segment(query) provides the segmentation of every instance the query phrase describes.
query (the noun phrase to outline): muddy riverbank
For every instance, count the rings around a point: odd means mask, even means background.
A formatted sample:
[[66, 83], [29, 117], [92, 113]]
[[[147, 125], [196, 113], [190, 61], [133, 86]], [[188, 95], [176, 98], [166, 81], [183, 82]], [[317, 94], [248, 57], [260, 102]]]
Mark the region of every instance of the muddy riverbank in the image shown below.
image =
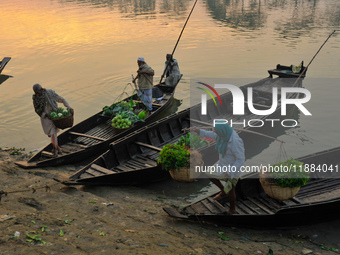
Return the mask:
[[314, 241], [307, 234], [299, 234], [299, 230], [262, 230], [217, 226], [217, 225], [194, 222], [188, 222], [171, 219], [161, 208], [166, 205], [177, 204], [165, 196], [149, 190], [145, 187], [67, 187], [56, 183], [52, 178], [65, 179], [76, 170], [74, 166], [64, 166], [53, 168], [23, 170], [13, 163], [19, 160], [27, 159], [27, 155], [10, 155], [10, 151], [0, 150], [0, 190], [8, 192], [7, 196], [3, 195], [0, 204], [0, 238], [1, 254], [85, 254], [234, 254], [267, 254], [270, 249], [276, 254], [339, 254], [337, 244], [332, 240], [322, 245]]

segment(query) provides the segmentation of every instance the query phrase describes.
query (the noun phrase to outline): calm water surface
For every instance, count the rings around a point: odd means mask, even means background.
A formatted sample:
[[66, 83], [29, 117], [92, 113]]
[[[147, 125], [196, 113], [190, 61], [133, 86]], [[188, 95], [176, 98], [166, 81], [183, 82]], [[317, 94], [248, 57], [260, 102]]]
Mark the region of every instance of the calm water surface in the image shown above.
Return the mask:
[[[136, 74], [137, 67], [136, 60], [138, 56], [144, 56], [147, 63], [156, 71], [155, 82], [159, 80], [164, 66], [165, 54], [171, 53], [181, 30], [194, 2], [190, 0], [147, 0], [143, 1], [119, 0], [67, 0], [1, 0], [0, 5], [1, 12], [0, 19], [0, 58], [7, 56], [13, 57], [2, 73], [13, 76], [0, 85], [0, 147], [24, 147], [28, 150], [38, 150], [50, 141], [43, 133], [38, 116], [34, 112], [32, 101], [32, 85], [37, 82], [64, 96], [76, 111], [75, 122], [79, 122], [99, 111], [103, 106], [111, 104], [131, 80], [131, 74]], [[307, 64], [332, 31], [340, 28], [340, 3], [336, 0], [295, 1], [257, 0], [236, 1], [232, 0], [199, 0], [174, 55], [179, 62], [183, 78], [176, 91], [175, 97], [182, 102], [179, 110], [189, 107], [189, 89], [190, 79], [198, 77], [225, 78], [248, 78], [255, 81], [267, 76], [267, 69], [274, 68], [278, 64], [298, 64], [303, 60]], [[290, 156], [300, 156], [338, 146], [340, 138], [339, 125], [340, 32], [337, 32], [327, 43], [309, 68], [304, 86], [311, 91], [312, 99], [306, 106], [313, 116], [305, 116], [298, 111], [290, 113], [300, 124], [294, 128], [281, 128], [266, 130], [269, 134], [286, 141], [285, 148]], [[270, 140], [255, 137], [252, 141], [246, 142], [247, 164], [273, 163], [277, 157], [279, 144]], [[182, 197], [186, 202], [213, 189], [208, 182], [201, 181], [196, 185], [169, 184], [169, 188], [165, 193], [169, 196]], [[162, 190], [156, 184], [153, 189]]]

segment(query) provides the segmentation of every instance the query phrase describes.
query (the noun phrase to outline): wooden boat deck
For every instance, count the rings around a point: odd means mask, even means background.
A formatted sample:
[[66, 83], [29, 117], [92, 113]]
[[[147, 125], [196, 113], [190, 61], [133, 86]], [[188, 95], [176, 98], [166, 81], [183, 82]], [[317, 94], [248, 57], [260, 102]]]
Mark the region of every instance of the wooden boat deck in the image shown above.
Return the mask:
[[[160, 151], [165, 144], [173, 144], [179, 140], [180, 135], [174, 138], [160, 144], [156, 147], [148, 144], [144, 145], [135, 144], [142, 153], [130, 158], [130, 159], [119, 164], [111, 168], [107, 168], [102, 166], [97, 165], [96, 163], [92, 163], [88, 169], [79, 175], [78, 179], [89, 178], [100, 176], [104, 176], [110, 174], [125, 172], [134, 171], [147, 168], [157, 167], [157, 162], [159, 155]], [[155, 147], [152, 149], [145, 147], [147, 145], [150, 147]]]
[[[119, 185], [121, 181], [124, 184], [133, 179], [135, 180], [130, 182], [146, 182], [151, 181], [152, 177], [151, 170], [152, 168], [156, 176], [161, 170], [157, 163], [160, 151], [164, 145], [176, 143], [184, 133], [183, 129], [193, 126], [206, 126], [207, 123], [212, 124], [214, 119], [232, 119], [234, 128], [241, 130], [249, 129], [251, 127], [245, 123], [252, 119], [262, 119], [266, 117], [253, 114], [249, 111], [243, 116], [234, 116], [232, 112], [228, 106], [222, 108], [211, 106], [207, 115], [201, 115], [200, 105], [196, 105], [183, 111], [163, 119], [136, 131], [110, 144], [109, 150], [96, 159], [90, 164], [84, 167], [69, 178], [75, 181], [73, 184], [84, 184], [93, 185], [97, 184], [108, 185]], [[257, 105], [262, 109], [271, 105], [272, 96], [272, 92], [268, 92], [267, 86], [274, 84], [277, 86], [281, 85], [292, 86], [294, 81], [285, 82], [280, 79], [271, 79], [267, 78], [257, 82], [245, 85], [242, 89], [249, 87], [260, 90], [254, 96], [254, 102], [264, 101], [264, 105]], [[138, 170], [149, 170], [151, 178], [142, 178], [132, 177], [129, 173], [138, 172]], [[231, 93], [226, 93], [220, 96], [224, 106], [232, 103], [232, 97]], [[92, 130], [86, 134], [100, 138], [105, 132], [104, 127], [102, 131]], [[81, 137], [77, 141], [87, 142], [91, 144], [99, 142], [94, 139], [86, 137]], [[203, 154], [213, 149], [213, 144], [202, 149]], [[206, 163], [210, 160], [214, 160], [214, 156], [210, 156], [205, 157]], [[106, 170], [101, 171], [95, 166], [100, 166]], [[122, 177], [123, 173], [128, 173], [125, 179]], [[144, 164], [142, 160], [147, 160], [149, 164]], [[207, 104], [213, 104], [211, 99]], [[301, 87], [301, 81], [297, 84]], [[288, 96], [291, 97], [296, 96], [296, 94]], [[245, 133], [241, 131], [236, 131], [239, 133]], [[165, 176], [170, 178], [169, 174]], [[255, 121], [251, 124], [255, 125]], [[160, 176], [157, 176], [158, 181]], [[89, 146], [84, 143], [83, 145]], [[245, 136], [245, 134], [240, 135]]]
[[[116, 139], [120, 139], [123, 135], [113, 129], [111, 125], [111, 117], [102, 115], [102, 112], [99, 113], [80, 123], [58, 136], [59, 144], [63, 153], [56, 158], [55, 158], [52, 152], [52, 144], [48, 145], [26, 162], [22, 161], [16, 162], [16, 164], [24, 168], [31, 168], [41, 166], [51, 166], [74, 162], [88, 159], [86, 158], [93, 157], [98, 152], [103, 153], [110, 143]], [[144, 120], [150, 123], [160, 114], [162, 109], [165, 109], [172, 100], [176, 86], [175, 87], [171, 87], [163, 85], [158, 85], [154, 87], [160, 88], [163, 93], [163, 97], [160, 99], [153, 98], [153, 112]], [[143, 125], [142, 121], [137, 123], [138, 124], [123, 132], [127, 134], [130, 130], [132, 132]], [[131, 100], [128, 98], [124, 100]]]
[[[74, 152], [82, 150], [87, 147], [98, 144], [103, 141], [110, 139], [112, 139], [118, 133], [112, 128], [111, 123], [111, 118], [105, 117], [107, 116], [102, 116], [102, 118], [106, 118], [109, 119], [105, 122], [91, 129], [83, 134], [84, 136], [81, 134], [74, 133], [74, 134], [80, 136], [74, 140], [73, 143], [69, 143], [59, 146], [61, 147], [63, 152], [68, 153]], [[164, 94], [166, 95], [160, 100], [154, 100], [153, 103], [154, 105], [157, 104], [156, 108], [158, 108], [168, 102], [168, 99], [172, 96], [168, 94]], [[71, 144], [71, 151], [69, 148]]]
[[[297, 195], [290, 199], [283, 201], [276, 200], [263, 193], [258, 196], [243, 198], [238, 198], [236, 202], [236, 215], [271, 215], [286, 207], [290, 207], [318, 201], [321, 199], [325, 199], [329, 200], [340, 197], [340, 179], [330, 179], [326, 180], [322, 179], [311, 180], [307, 185], [303, 186]], [[183, 208], [182, 212], [186, 214], [197, 215], [207, 215], [226, 214], [229, 208], [229, 204], [226, 198], [219, 201], [213, 200], [211, 195], [206, 198], [196, 202]]]
[[[340, 179], [337, 172], [328, 172], [319, 173], [313, 172], [309, 180], [306, 185], [302, 186], [296, 196], [288, 200], [280, 201], [269, 197], [263, 190], [256, 173], [245, 176], [241, 178], [236, 187], [236, 209], [237, 213], [232, 215], [228, 214], [229, 204], [228, 199], [222, 199], [218, 201], [212, 200], [217, 193], [201, 199], [190, 204], [181, 209], [170, 207], [163, 208], [169, 215], [176, 218], [205, 221], [210, 221], [227, 225], [267, 227], [288, 227], [326, 220], [337, 219], [340, 206]], [[335, 166], [340, 164], [340, 147], [316, 153], [296, 159], [307, 164], [326, 164]]]

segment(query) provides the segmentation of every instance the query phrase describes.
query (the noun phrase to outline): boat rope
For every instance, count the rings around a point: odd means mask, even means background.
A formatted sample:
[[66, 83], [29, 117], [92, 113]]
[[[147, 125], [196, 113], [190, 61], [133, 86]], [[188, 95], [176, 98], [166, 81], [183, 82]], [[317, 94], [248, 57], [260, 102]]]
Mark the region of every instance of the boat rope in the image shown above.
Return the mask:
[[[191, 15], [193, 11], [198, 0], [196, 0], [190, 12], [184, 25], [177, 41], [171, 54], [173, 58], [173, 56], [175, 51], [182, 35], [184, 30]], [[170, 63], [170, 62], [169, 60], [163, 72], [163, 76], [162, 74], [161, 79], [159, 83], [161, 83], [164, 75], [165, 75], [165, 73]]]
[[133, 87], [131, 83], [126, 83], [128, 84], [124, 87], [123, 92], [116, 97], [113, 103], [116, 103], [117, 101], [121, 101], [122, 98], [125, 93], [127, 96], [131, 96], [125, 91], [129, 85], [130, 86], [131, 86], [133, 90], [131, 97], [132, 96], [133, 96], [134, 91], [135, 93], [135, 88]]
[[133, 82], [135, 88], [134, 91], [134, 93], [135, 91], [139, 99], [143, 104], [146, 108], [147, 110], [148, 108], [147, 104], [148, 105], [145, 99], [143, 98], [142, 98], [140, 90], [138, 89], [135, 81], [134, 80], [134, 78], [133, 74], [131, 74], [132, 76], [132, 80], [135, 82]]
[[[276, 163], [280, 163], [279, 162], [288, 160], [288, 156], [284, 147], [283, 143], [281, 143], [280, 146], [277, 158], [276, 159]], [[283, 158], [283, 160], [280, 159]]]
[[306, 71], [315, 58], [329, 39], [335, 32], [340, 31], [338, 30], [334, 30], [327, 38], [321, 46], [313, 57], [308, 64], [303, 70], [298, 77], [294, 83], [292, 87], [294, 87], [298, 81], [303, 75]]
[[47, 184], [43, 186], [38, 187], [34, 187], [27, 189], [16, 190], [12, 191], [8, 191], [0, 190], [0, 202], [3, 195], [6, 196], [9, 194], [25, 192], [30, 192], [35, 193], [36, 191], [41, 189], [45, 189], [46, 191], [47, 192], [51, 190], [51, 187], [61, 184], [63, 184], [64, 181], [57, 181], [56, 183], [48, 185], [49, 184]]

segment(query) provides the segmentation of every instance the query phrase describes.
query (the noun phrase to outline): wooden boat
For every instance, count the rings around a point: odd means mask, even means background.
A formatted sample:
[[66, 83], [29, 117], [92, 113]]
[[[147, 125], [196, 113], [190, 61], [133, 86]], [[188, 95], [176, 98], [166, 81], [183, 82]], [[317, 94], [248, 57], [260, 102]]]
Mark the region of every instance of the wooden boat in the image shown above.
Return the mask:
[[308, 68], [303, 66], [303, 60], [301, 63], [301, 68], [298, 72], [294, 72], [293, 69], [294, 69], [293, 65], [289, 66], [286, 66], [278, 64], [275, 69], [269, 70], [268, 71], [268, 72], [271, 78], [274, 75], [278, 75], [276, 76], [281, 77], [290, 78], [299, 77], [301, 73], [304, 73], [300, 76], [303, 78], [304, 78], [306, 74], [307, 69]]
[[2, 61], [0, 61], [0, 73], [1, 73], [7, 64], [11, 59], [11, 57], [4, 57]]
[[[107, 150], [110, 143], [150, 123], [156, 119], [160, 113], [164, 111], [172, 101], [174, 96], [176, 86], [167, 86], [162, 83], [154, 86], [162, 91], [163, 97], [158, 100], [153, 98], [153, 109], [152, 113], [144, 119], [144, 122], [138, 122], [133, 126], [121, 132], [115, 130], [111, 125], [111, 116], [105, 116], [102, 111], [79, 123], [58, 136], [58, 142], [63, 154], [55, 158], [52, 152], [53, 147], [51, 143], [46, 146], [27, 161], [14, 162], [21, 167], [25, 168], [29, 168], [50, 166], [54, 166], [73, 163], [92, 158], [92, 161], [98, 155], [99, 155]], [[135, 93], [132, 98], [138, 102], [139, 98]], [[123, 100], [128, 102], [132, 97], [128, 97]]]
[[[170, 207], [162, 208], [172, 217], [181, 219], [197, 221], [214, 222], [221, 225], [271, 228], [274, 227], [290, 227], [340, 218], [338, 214], [340, 207], [340, 180], [339, 176], [340, 154], [340, 147], [323, 151], [296, 159], [310, 166], [314, 164], [316, 170], [319, 165], [322, 170], [313, 172], [310, 179], [306, 185], [302, 187], [295, 197], [284, 201], [279, 201], [269, 197], [264, 192], [261, 186], [258, 178], [258, 174], [251, 174], [240, 179], [236, 187], [237, 198], [236, 207], [237, 214], [231, 215], [227, 214], [229, 203], [224, 200], [216, 201], [212, 199], [217, 193], [199, 200], [181, 209]], [[333, 171], [326, 171], [332, 167]]]
[[7, 64], [11, 59], [11, 57], [4, 57], [2, 61], [0, 61], [0, 85], [4, 82], [9, 78], [13, 76], [7, 75], [1, 74], [1, 73]]
[[[229, 107], [215, 107], [214, 103], [211, 99], [207, 104], [210, 110], [208, 115], [201, 115], [201, 105], [199, 104], [175, 114], [167, 117], [132, 133], [128, 136], [112, 143], [108, 151], [70, 177], [71, 181], [66, 184], [97, 185], [121, 185], [142, 183], [158, 181], [170, 177], [168, 172], [161, 170], [157, 163], [159, 153], [164, 145], [171, 143], [175, 143], [183, 134], [185, 129], [193, 125], [199, 126], [206, 123], [212, 123], [214, 119], [229, 119], [234, 117]], [[241, 87], [242, 90], [247, 90], [248, 87], [252, 87], [257, 97], [253, 99], [255, 103], [263, 102], [265, 104], [260, 107], [268, 107], [271, 102], [272, 94], [271, 92], [273, 87], [292, 86], [297, 79], [275, 78], [277, 79], [267, 78]], [[214, 143], [209, 146], [204, 147], [200, 149], [202, 155], [206, 164], [212, 164], [217, 161], [217, 154], [207, 156], [209, 151], [213, 151]], [[232, 102], [232, 94], [229, 92], [221, 95], [222, 105], [230, 105]], [[249, 112], [246, 115], [241, 117], [247, 119], [264, 119], [269, 116], [257, 116]], [[246, 140], [247, 133], [240, 131], [239, 135]], [[301, 88], [302, 80], [299, 80], [296, 84]], [[291, 93], [289, 97], [296, 97], [296, 94]], [[248, 129], [251, 127], [247, 126], [243, 129]]]

